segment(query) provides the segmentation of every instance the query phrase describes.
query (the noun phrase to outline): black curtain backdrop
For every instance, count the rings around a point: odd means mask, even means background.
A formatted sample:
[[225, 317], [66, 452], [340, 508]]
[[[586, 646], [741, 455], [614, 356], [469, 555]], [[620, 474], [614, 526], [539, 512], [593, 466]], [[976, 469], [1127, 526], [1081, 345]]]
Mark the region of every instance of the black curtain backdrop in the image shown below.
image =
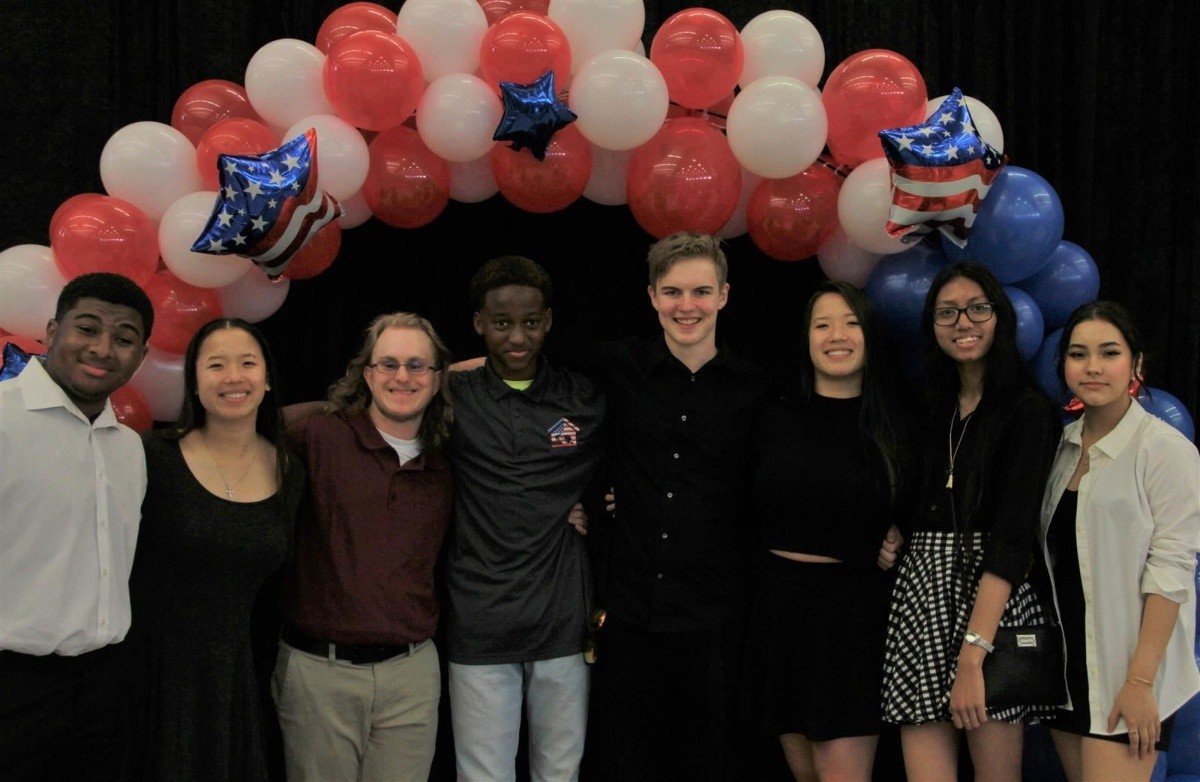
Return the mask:
[[[762, 11], [785, 6], [807, 16], [824, 36], [827, 73], [850, 53], [873, 47], [895, 49], [919, 65], [932, 97], [958, 86], [991, 106], [1003, 123], [1010, 161], [1047, 177], [1063, 199], [1066, 215], [1065, 237], [1090, 251], [1101, 270], [1102, 296], [1121, 300], [1138, 314], [1150, 347], [1151, 384], [1176, 393], [1195, 414], [1200, 376], [1200, 163], [1196, 158], [1200, 97], [1199, 7], [1189, 0], [1153, 3], [1061, 3], [845, 0], [823, 3], [780, 0], [646, 0], [645, 43], [672, 13], [699, 3], [721, 11], [740, 27]], [[181, 90], [207, 77], [243, 81], [245, 65], [260, 45], [287, 36], [311, 41], [337, 0], [175, 1], [122, 0], [64, 4], [7, 1], [3, 4], [8, 39], [0, 53], [4, 169], [10, 197], [0, 216], [0, 248], [22, 243], [46, 244], [49, 220], [56, 206], [75, 192], [101, 192], [98, 156], [111, 132], [138, 120], [166, 121]], [[645, 297], [644, 253], [650, 241], [624, 206], [604, 207], [582, 200], [563, 212], [546, 216], [523, 213], [497, 196], [479, 205], [452, 204], [426, 228], [404, 231], [374, 221], [345, 233], [340, 257], [329, 272], [294, 285], [282, 310], [263, 324], [281, 365], [286, 400], [317, 398], [340, 373], [370, 318], [384, 311], [413, 310], [430, 317], [460, 357], [481, 350], [470, 327], [466, 283], [479, 263], [498, 254], [523, 253], [546, 265], [557, 285], [556, 330], [573, 341], [651, 332], [656, 327]], [[721, 322], [720, 339], [764, 362], [788, 365], [802, 347], [796, 316], [822, 274], [813, 260], [788, 264], [771, 261], [744, 236], [730, 243], [732, 296]]]

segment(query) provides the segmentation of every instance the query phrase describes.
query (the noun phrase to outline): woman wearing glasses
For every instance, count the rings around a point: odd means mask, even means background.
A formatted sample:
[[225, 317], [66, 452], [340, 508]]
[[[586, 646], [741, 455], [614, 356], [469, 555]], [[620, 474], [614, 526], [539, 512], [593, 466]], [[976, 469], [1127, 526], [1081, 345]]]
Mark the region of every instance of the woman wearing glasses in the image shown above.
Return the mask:
[[933, 282], [922, 311], [922, 334], [928, 398], [921, 447], [921, 470], [906, 554], [902, 560], [892, 600], [885, 650], [883, 706], [885, 719], [900, 724], [906, 769], [910, 781], [955, 779], [959, 729], [965, 729], [977, 778], [1018, 781], [1021, 769], [1022, 719], [1056, 704], [1029, 703], [999, 710], [986, 704], [982, 666], [999, 626], [1046, 624], [1047, 614], [1027, 580], [1033, 558], [1040, 501], [1059, 432], [1056, 412], [1028, 375], [1017, 349], [1015, 312], [997, 279], [985, 268], [965, 262], [942, 269]]
[[1195, 568], [1200, 536], [1200, 455], [1184, 436], [1142, 409], [1130, 396], [1131, 385], [1142, 381], [1142, 346], [1129, 312], [1116, 303], [1101, 301], [1079, 307], [1066, 324], [1058, 351], [1060, 376], [1083, 405], [1083, 417], [1064, 430], [1043, 504], [1041, 529], [1066, 645], [1066, 678], [1071, 708], [1058, 710], [1050, 722], [1052, 735], [1070, 782], [1093, 779], [1149, 780], [1159, 751], [1168, 749], [1173, 713], [1200, 689], [1200, 675], [1192, 658], [1195, 636]]
[[896, 397], [897, 379], [888, 370], [887, 351], [864, 293], [847, 283], [826, 281], [809, 300], [802, 322], [808, 346], [795, 387], [765, 408], [756, 437], [755, 492], [768, 546], [756, 620], [763, 647], [754, 676], [766, 684], [762, 691], [767, 732], [778, 736], [795, 779], [870, 780], [880, 726], [878, 676], [882, 663], [889, 585], [882, 570], [892, 566], [879, 549], [894, 520], [908, 453], [903, 423], [907, 418]]
[[251, 645], [252, 611], [264, 581], [281, 566], [292, 546], [295, 513], [304, 485], [303, 467], [283, 449], [273, 361], [264, 339], [253, 326], [239, 319], [219, 319], [206, 324], [190, 342], [184, 360], [185, 401], [174, 428], [145, 435], [148, 486], [131, 581], [133, 621], [129, 638], [135, 655], [132, 673], [138, 698], [131, 775], [138, 779], [258, 780], [267, 778], [263, 716]]

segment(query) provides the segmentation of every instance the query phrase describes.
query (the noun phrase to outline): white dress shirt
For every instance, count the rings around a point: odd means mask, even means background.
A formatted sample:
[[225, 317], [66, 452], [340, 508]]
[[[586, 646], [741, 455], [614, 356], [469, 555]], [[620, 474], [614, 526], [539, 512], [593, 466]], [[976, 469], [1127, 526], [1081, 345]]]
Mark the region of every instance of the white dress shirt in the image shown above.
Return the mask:
[[147, 480], [144, 451], [138, 434], [118, 422], [109, 403], [94, 422], [88, 420], [37, 360], [32, 360], [17, 378], [0, 383], [0, 649], [35, 655], [78, 655], [124, 639], [130, 624], [129, 578]]
[[[1106, 731], [1109, 712], [1128, 677], [1128, 669], [1138, 641], [1145, 595], [1158, 594], [1180, 605], [1177, 620], [1152, 686], [1162, 719], [1171, 715], [1200, 689], [1200, 677], [1194, 657], [1196, 602], [1194, 578], [1200, 546], [1200, 457], [1195, 446], [1180, 433], [1133, 402], [1117, 426], [1089, 449], [1089, 470], [1080, 481], [1075, 526], [1085, 607], [1086, 662], [1091, 733], [1117, 735], [1128, 730], [1122, 718], [1114, 732]], [[1046, 561], [1051, 563], [1045, 537], [1057, 505], [1080, 459], [1083, 419], [1066, 426], [1055, 459], [1042, 508], [1040, 537]]]

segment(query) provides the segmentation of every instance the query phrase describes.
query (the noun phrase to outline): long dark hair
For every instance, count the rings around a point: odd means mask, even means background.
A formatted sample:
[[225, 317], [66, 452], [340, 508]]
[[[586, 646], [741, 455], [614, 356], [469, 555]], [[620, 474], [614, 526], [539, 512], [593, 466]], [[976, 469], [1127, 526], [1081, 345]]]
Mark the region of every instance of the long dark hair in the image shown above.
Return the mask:
[[[859, 428], [867, 441], [873, 443], [885, 468], [889, 497], [894, 504], [902, 488], [904, 468], [908, 462], [909, 439], [906, 425], [907, 421], [898, 393], [899, 379], [889, 358], [890, 354], [872, 305], [864, 293], [853, 285], [840, 281], [824, 281], [807, 302], [802, 319], [803, 331], [807, 340], [815, 306], [819, 298], [828, 294], [838, 295], [845, 301], [859, 322], [862, 331], [865, 351], [862, 373], [862, 402], [859, 418]], [[815, 369], [808, 348], [803, 351], [800, 375], [800, 395], [806, 403], [815, 393]]]
[[204, 427], [208, 413], [199, 402], [196, 366], [201, 346], [210, 335], [221, 329], [239, 329], [250, 335], [254, 339], [263, 355], [267, 389], [257, 411], [255, 428], [257, 433], [273, 444], [276, 450], [277, 474], [281, 495], [287, 464], [287, 457], [282, 435], [284, 428], [277, 392], [276, 364], [269, 346], [261, 332], [252, 324], [240, 318], [218, 318], [207, 323], [200, 329], [188, 344], [183, 363], [185, 391], [183, 404], [176, 424], [163, 433], [169, 439], [179, 440], [191, 431]]

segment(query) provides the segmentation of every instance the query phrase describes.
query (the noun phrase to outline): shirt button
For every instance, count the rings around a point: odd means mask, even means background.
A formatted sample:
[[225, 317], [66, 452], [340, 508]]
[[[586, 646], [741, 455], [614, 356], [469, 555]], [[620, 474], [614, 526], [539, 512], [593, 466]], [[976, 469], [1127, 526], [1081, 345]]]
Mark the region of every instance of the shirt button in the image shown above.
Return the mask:
[[686, 415], [682, 415], [681, 414], [680, 419], [682, 422], [686, 422], [687, 421], [687, 417]]
[[668, 499], [672, 499], [673, 497], [673, 492], [667, 492], [667, 495], [666, 495]]
[[663, 539], [667, 539], [668, 537], [668, 533], [664, 532], [661, 534], [661, 538]]
[[663, 573], [658, 573], [656, 576], [656, 578], [660, 580], [663, 579], [664, 575]]
[[106, 626], [107, 622], [107, 620], [105, 619], [101, 619], [98, 624], [102, 627]]
[[397, 498], [397, 494], [396, 492], [392, 492], [389, 496], [390, 496], [390, 500], [395, 501]]
[[694, 374], [690, 377], [691, 382], [695, 382], [696, 378]]
[[101, 573], [102, 577], [107, 577], [109, 572], [108, 569], [103, 569]]
[[936, 511], [938, 506], [936, 504], [932, 504], [930, 507], [931, 512], [932, 511]]
[[673, 456], [674, 459], [678, 459], [680, 458], [680, 454], [678, 453], [674, 453]]

